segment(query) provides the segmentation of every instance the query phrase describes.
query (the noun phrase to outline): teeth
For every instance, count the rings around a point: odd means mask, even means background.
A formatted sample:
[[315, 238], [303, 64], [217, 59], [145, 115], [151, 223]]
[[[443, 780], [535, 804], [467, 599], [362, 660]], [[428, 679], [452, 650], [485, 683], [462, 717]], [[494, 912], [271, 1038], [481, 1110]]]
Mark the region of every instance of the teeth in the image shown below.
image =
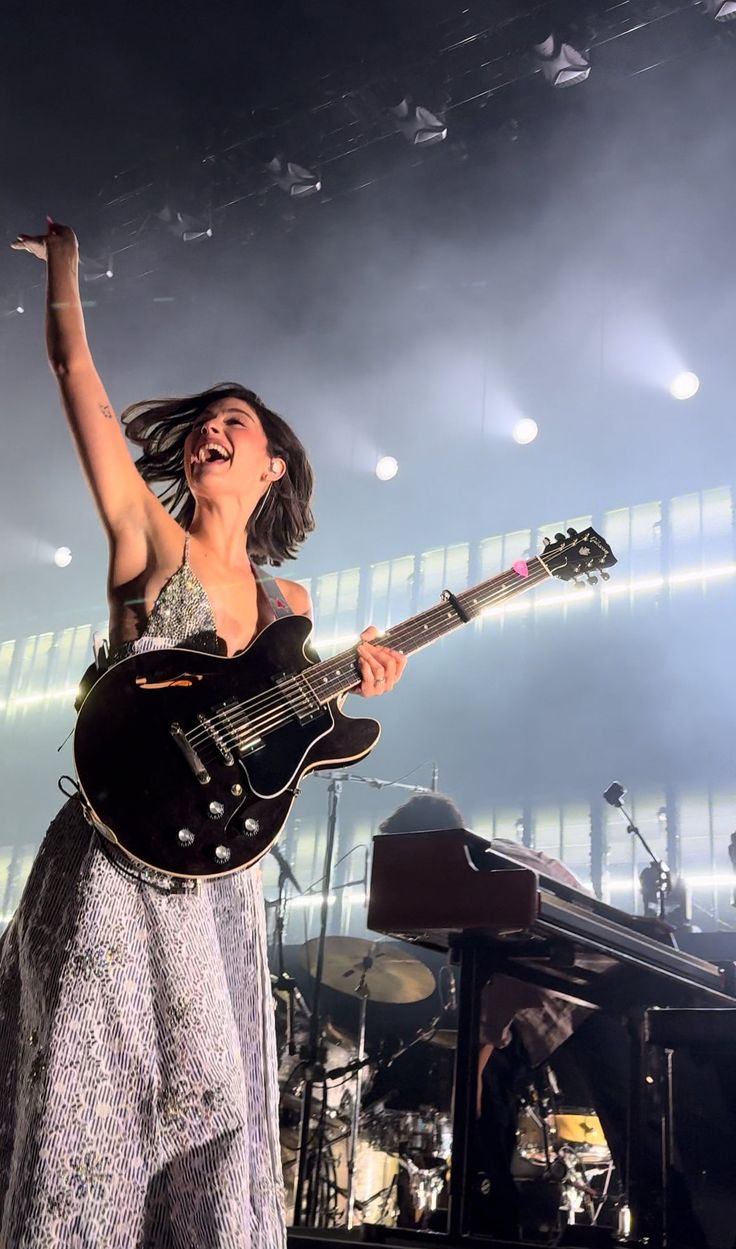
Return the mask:
[[196, 454], [192, 456], [192, 462], [202, 464], [210, 462], [209, 458], [210, 452], [214, 451], [217, 455], [218, 460], [226, 461], [230, 459], [230, 453], [220, 444], [209, 442], [201, 447]]

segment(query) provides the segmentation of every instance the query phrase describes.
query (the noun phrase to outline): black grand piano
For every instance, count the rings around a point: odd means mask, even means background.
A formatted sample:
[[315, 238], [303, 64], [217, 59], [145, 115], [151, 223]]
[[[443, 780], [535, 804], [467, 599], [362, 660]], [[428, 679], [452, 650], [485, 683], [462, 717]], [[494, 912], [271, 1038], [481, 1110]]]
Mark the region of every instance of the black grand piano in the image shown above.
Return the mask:
[[[736, 994], [733, 963], [716, 964], [678, 948], [666, 925], [627, 914], [497, 851], [483, 838], [463, 828], [440, 831], [387, 834], [374, 838], [368, 928], [435, 950], [447, 950], [460, 969], [460, 987], [448, 1235], [454, 1244], [470, 1235], [466, 1178], [469, 1167], [469, 1135], [474, 1106], [481, 990], [491, 974], [499, 971], [561, 994], [572, 1001], [625, 1016], [630, 1023], [630, 1162], [626, 1185], [633, 1218], [632, 1243], [667, 1244], [666, 1193], [658, 1199], [638, 1183], [637, 1152], [638, 1128], [649, 1098], [662, 1095], [662, 1080], [648, 1074], [656, 1067], [652, 1024], [677, 1016], [681, 1032], [693, 1026], [736, 1047]], [[660, 1055], [666, 1045], [666, 1027], [658, 1026]], [[704, 1028], [703, 1019], [718, 1026]]]

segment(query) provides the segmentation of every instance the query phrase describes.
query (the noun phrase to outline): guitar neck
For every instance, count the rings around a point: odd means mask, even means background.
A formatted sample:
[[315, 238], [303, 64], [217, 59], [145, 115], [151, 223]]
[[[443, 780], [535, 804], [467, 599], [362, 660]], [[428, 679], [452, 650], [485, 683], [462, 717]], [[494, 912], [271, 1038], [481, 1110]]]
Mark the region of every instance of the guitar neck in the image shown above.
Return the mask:
[[[490, 607], [500, 605], [543, 582], [552, 575], [542, 558], [538, 556], [527, 562], [519, 561], [512, 568], [455, 596], [446, 591], [442, 602], [390, 628], [378, 641], [406, 655], [412, 654], [439, 640], [477, 617]], [[357, 661], [357, 648], [353, 647], [328, 660], [317, 663], [300, 675], [312, 693], [322, 705], [361, 683]]]

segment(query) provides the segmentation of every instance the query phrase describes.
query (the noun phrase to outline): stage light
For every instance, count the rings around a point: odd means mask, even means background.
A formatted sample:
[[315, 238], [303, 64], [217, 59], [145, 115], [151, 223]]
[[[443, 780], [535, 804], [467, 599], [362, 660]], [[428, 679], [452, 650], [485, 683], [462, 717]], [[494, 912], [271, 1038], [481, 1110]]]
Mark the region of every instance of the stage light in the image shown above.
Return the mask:
[[166, 205], [156, 216], [174, 236], [186, 243], [206, 238], [210, 240], [213, 236], [213, 230], [211, 224], [203, 219], [174, 209], [170, 205]]
[[83, 281], [88, 283], [112, 279], [114, 275], [112, 257], [110, 257], [104, 262], [90, 258], [83, 255], [80, 259], [80, 270]]
[[585, 55], [568, 43], [561, 42], [553, 32], [542, 43], [534, 45], [534, 52], [546, 81], [555, 87], [568, 87], [585, 81], [590, 73], [590, 64]]
[[714, 20], [722, 22], [728, 21], [736, 18], [736, 0], [705, 0], [705, 7], [707, 12]]
[[694, 372], [685, 371], [676, 375], [670, 385], [670, 392], [673, 397], [679, 400], [685, 400], [694, 396], [698, 391], [700, 384], [699, 379]]
[[61, 546], [55, 550], [53, 558], [55, 565], [60, 568], [65, 568], [72, 562], [72, 551], [66, 546]]
[[427, 146], [444, 140], [448, 133], [446, 123], [428, 109], [420, 105], [414, 106], [406, 96], [400, 103], [390, 109], [399, 130], [407, 142], [416, 146]]
[[267, 168], [271, 173], [274, 181], [281, 189], [294, 198], [304, 198], [320, 191], [322, 186], [319, 176], [308, 169], [294, 162], [284, 160], [281, 156], [276, 156], [271, 160], [267, 162]]
[[376, 476], [382, 481], [387, 481], [392, 479], [398, 474], [398, 461], [392, 456], [382, 456], [377, 462], [375, 470]]
[[0, 299], [0, 314], [4, 317], [14, 316], [18, 314], [23, 314], [25, 310], [23, 297], [12, 296]]
[[512, 434], [514, 441], [521, 445], [525, 445], [534, 441], [538, 434], [538, 426], [535, 420], [531, 418], [520, 418], [513, 427]]

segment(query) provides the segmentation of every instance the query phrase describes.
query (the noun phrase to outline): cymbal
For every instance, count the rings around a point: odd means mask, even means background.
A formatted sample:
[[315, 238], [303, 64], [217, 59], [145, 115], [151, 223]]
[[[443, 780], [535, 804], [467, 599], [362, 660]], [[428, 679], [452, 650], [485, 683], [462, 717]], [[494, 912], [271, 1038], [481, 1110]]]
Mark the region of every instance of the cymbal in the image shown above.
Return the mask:
[[[423, 963], [406, 950], [389, 942], [336, 936], [326, 938], [323, 974], [323, 983], [340, 992], [358, 996], [362, 979], [370, 1001], [399, 1004], [408, 1004], [421, 1001], [430, 996], [435, 988], [435, 976]], [[319, 940], [315, 938], [306, 943], [301, 954], [302, 961], [313, 975], [316, 964]]]
[[449, 1050], [453, 1050], [457, 1048], [457, 1029], [448, 1029], [437, 1029], [428, 1039], [430, 1044]]

